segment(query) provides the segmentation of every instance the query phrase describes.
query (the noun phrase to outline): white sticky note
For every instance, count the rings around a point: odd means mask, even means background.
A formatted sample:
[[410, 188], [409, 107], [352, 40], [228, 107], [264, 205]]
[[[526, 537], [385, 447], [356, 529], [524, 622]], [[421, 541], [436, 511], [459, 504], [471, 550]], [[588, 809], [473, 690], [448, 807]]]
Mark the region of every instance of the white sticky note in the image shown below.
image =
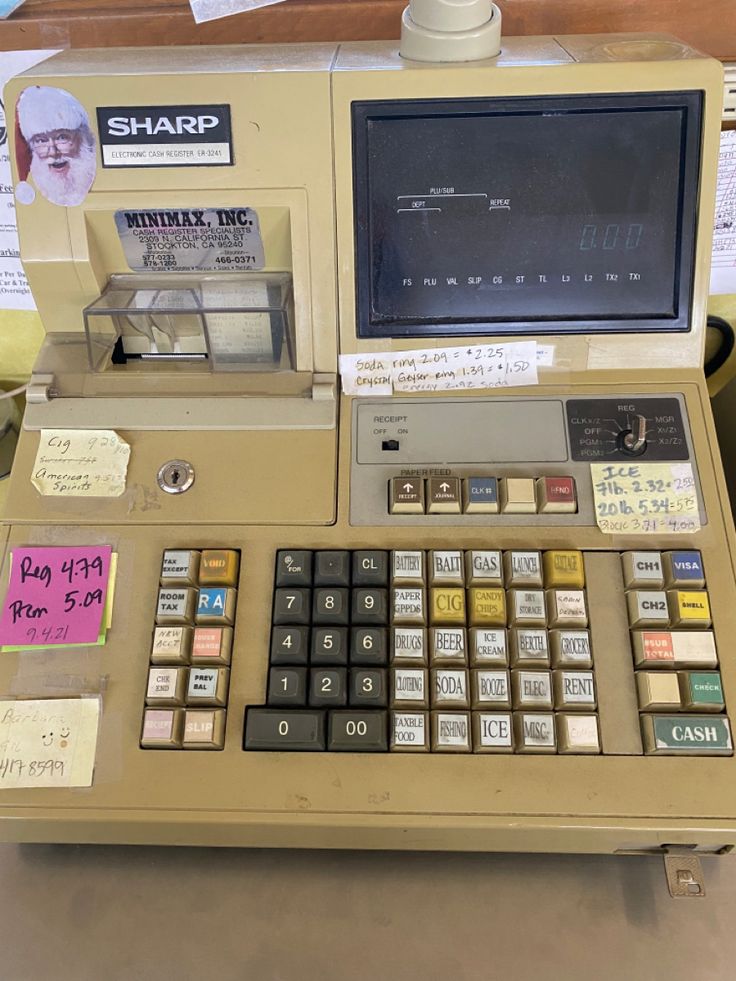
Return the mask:
[[92, 786], [100, 710], [100, 697], [32, 700], [0, 700], [0, 790], [35, 787], [87, 787]]
[[721, 133], [716, 195], [716, 207], [712, 253], [710, 292], [714, 294], [725, 294], [736, 293], [736, 130], [729, 130]]
[[392, 394], [392, 378], [393, 356], [389, 351], [374, 355], [339, 355], [339, 366], [344, 394], [358, 396], [384, 396]]
[[700, 523], [695, 480], [690, 463], [673, 464], [591, 464], [591, 470], [597, 526], [604, 532], [610, 534], [657, 534], [665, 533], [686, 534], [700, 530]]
[[201, 23], [252, 10], [284, 1], [282, 0], [190, 0], [195, 23]]
[[555, 346], [551, 344], [537, 344], [537, 354], [536, 363], [538, 367], [541, 366], [549, 367], [554, 365]]
[[92, 497], [118, 497], [124, 492], [131, 446], [111, 430], [42, 430], [38, 449], [31, 477], [32, 484], [43, 496]]

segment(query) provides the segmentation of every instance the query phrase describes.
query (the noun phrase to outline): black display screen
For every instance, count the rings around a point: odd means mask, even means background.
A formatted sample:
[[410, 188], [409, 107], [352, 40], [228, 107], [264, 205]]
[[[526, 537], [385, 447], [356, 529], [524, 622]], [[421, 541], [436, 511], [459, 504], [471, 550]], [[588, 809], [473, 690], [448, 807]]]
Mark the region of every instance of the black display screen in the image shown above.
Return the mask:
[[700, 146], [701, 96], [700, 92], [603, 96], [353, 103], [353, 131], [358, 335], [391, 336], [689, 329]]

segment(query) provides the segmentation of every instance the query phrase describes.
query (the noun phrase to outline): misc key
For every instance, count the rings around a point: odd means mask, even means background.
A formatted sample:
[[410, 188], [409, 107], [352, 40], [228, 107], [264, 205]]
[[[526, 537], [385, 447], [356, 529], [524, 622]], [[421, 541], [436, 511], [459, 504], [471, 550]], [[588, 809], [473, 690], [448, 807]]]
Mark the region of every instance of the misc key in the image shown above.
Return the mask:
[[512, 587], [542, 587], [542, 559], [539, 551], [520, 551], [512, 550], [504, 553], [504, 568], [506, 585]]
[[390, 750], [397, 752], [429, 752], [429, 727], [428, 716], [426, 712], [393, 711], [390, 715]]
[[288, 587], [309, 586], [312, 582], [312, 552], [308, 550], [278, 550], [276, 560], [276, 572], [275, 583], [277, 587]]
[[310, 670], [309, 705], [313, 707], [335, 707], [347, 705], [347, 670], [343, 668], [324, 668]]
[[391, 704], [392, 708], [427, 709], [429, 702], [429, 692], [428, 673], [426, 669], [412, 668], [394, 668], [391, 673]]
[[470, 663], [472, 667], [482, 667], [499, 666], [508, 664], [508, 651], [506, 630], [502, 629], [473, 628], [469, 631], [470, 643]]
[[646, 711], [677, 711], [681, 706], [681, 700], [680, 689], [677, 674], [670, 672], [640, 670], [635, 672], [635, 676], [640, 710]]
[[501, 509], [503, 513], [536, 513], [537, 509], [535, 481], [533, 478], [507, 478], [501, 482]]
[[346, 625], [349, 620], [349, 590], [345, 588], [315, 588], [313, 592], [312, 620], [314, 624], [325, 624]]
[[425, 503], [424, 480], [420, 478], [394, 477], [389, 482], [389, 512], [395, 514], [425, 514]]
[[197, 603], [196, 620], [197, 624], [211, 624], [232, 625], [234, 621], [237, 595], [237, 590], [230, 587], [209, 587], [199, 589]]
[[733, 755], [733, 747], [729, 719], [725, 716], [691, 715], [666, 715], [644, 714], [640, 716], [645, 753], [667, 755], [701, 755], [705, 756], [726, 755]]
[[307, 665], [309, 658], [309, 626], [273, 626], [271, 635], [270, 660], [271, 665]]
[[326, 747], [326, 720], [324, 711], [292, 709], [286, 710], [256, 707], [247, 707], [245, 717], [244, 749], [260, 751], [323, 751]]
[[387, 551], [365, 550], [358, 550], [352, 553], [352, 582], [354, 586], [387, 586], [389, 579], [389, 555]]
[[536, 479], [536, 484], [538, 503], [538, 508], [541, 513], [573, 513], [577, 511], [576, 491], [574, 478], [567, 476], [549, 476]]
[[585, 584], [585, 577], [583, 555], [581, 551], [567, 550], [551, 550], [544, 553], [543, 558], [544, 581], [547, 588], [560, 588], [583, 589]]
[[623, 553], [622, 559], [624, 582], [627, 589], [646, 588], [661, 589], [664, 585], [664, 574], [661, 556], [659, 552], [647, 551], [631, 551]]
[[589, 631], [585, 630], [559, 630], [550, 630], [549, 635], [551, 659], [552, 666], [556, 668], [567, 667], [573, 667], [584, 668], [592, 666], [592, 655]]
[[541, 713], [515, 712], [513, 718], [516, 751], [522, 753], [556, 753], [556, 737], [554, 717], [554, 713]]
[[716, 668], [718, 661], [713, 632], [700, 630], [696, 631], [679, 630], [674, 632], [664, 631], [635, 631], [631, 633], [636, 667], [683, 667]]
[[304, 588], [276, 588], [274, 592], [273, 621], [274, 625], [308, 625], [310, 621], [311, 590]]
[[499, 497], [498, 480], [494, 477], [468, 477], [463, 482], [463, 504], [465, 513], [497, 513], [499, 509]]
[[430, 585], [437, 586], [464, 586], [464, 565], [462, 552], [457, 550], [449, 551], [434, 550], [428, 553], [428, 568]]
[[506, 712], [473, 711], [472, 716], [472, 727], [473, 749], [476, 753], [508, 753], [513, 751], [513, 736], [512, 715]]
[[553, 686], [555, 702], [555, 708], [569, 711], [580, 710], [592, 710], [596, 708], [596, 695], [593, 671], [553, 671]]
[[438, 477], [427, 480], [428, 513], [461, 513], [460, 479], [453, 477]]
[[146, 708], [144, 712], [141, 739], [141, 747], [155, 749], [177, 748], [181, 747], [183, 713], [182, 709], [164, 709]]
[[626, 594], [630, 626], [635, 627], [644, 627], [655, 626], [665, 627], [669, 625], [669, 612], [666, 593], [662, 591], [645, 590], [647, 591], [631, 591]]
[[330, 711], [328, 723], [328, 749], [332, 751], [355, 752], [386, 752], [388, 748], [388, 713], [384, 710], [368, 710], [364, 711], [349, 710], [345, 711]]
[[272, 706], [305, 706], [307, 698], [307, 668], [289, 667], [287, 668], [271, 668], [269, 672], [268, 689], [268, 704]]
[[420, 586], [424, 584], [424, 552], [417, 550], [396, 550], [391, 553], [392, 581], [393, 585]]
[[192, 643], [192, 628], [187, 626], [156, 626], [154, 632], [151, 655], [151, 664], [166, 664], [181, 665], [189, 663]]
[[476, 709], [487, 709], [492, 708], [496, 709], [511, 708], [511, 694], [509, 671], [499, 670], [478, 669], [470, 672], [471, 686], [471, 708]]
[[397, 665], [427, 666], [428, 661], [427, 630], [422, 627], [393, 627], [391, 633], [391, 663]]
[[349, 704], [352, 706], [370, 708], [385, 708], [388, 700], [387, 685], [387, 673], [385, 669], [358, 669], [352, 668], [349, 673]]
[[177, 588], [165, 587], [159, 589], [157, 602], [156, 619], [156, 624], [185, 624], [193, 622], [198, 590], [191, 588]]
[[199, 709], [185, 710], [182, 743], [183, 749], [216, 750], [224, 749], [225, 725], [226, 712], [223, 708], [206, 710]]
[[683, 708], [688, 711], [719, 712], [724, 709], [724, 698], [720, 672], [692, 672], [680, 671], [678, 675]]
[[558, 752], [564, 754], [595, 754], [600, 753], [600, 741], [597, 716], [593, 714], [589, 715], [577, 714], [566, 714], [558, 712], [555, 716], [557, 735]]
[[468, 680], [468, 672], [463, 670], [445, 669], [434, 669], [430, 672], [431, 678], [431, 702], [433, 708], [468, 708], [470, 704]]
[[675, 590], [667, 592], [671, 622], [673, 626], [680, 626], [690, 628], [708, 628], [711, 624], [711, 618], [708, 594], [706, 590], [698, 591], [690, 591]]
[[342, 666], [348, 664], [348, 627], [316, 627], [312, 629], [311, 648], [311, 664], [317, 666]]
[[521, 667], [525, 668], [534, 667], [548, 668], [550, 658], [547, 630], [536, 628], [513, 628], [510, 632], [510, 662], [513, 667]]
[[704, 588], [705, 580], [702, 558], [700, 551], [675, 551], [663, 553], [662, 558], [665, 576], [665, 583], [668, 587], [677, 586], [691, 589]]
[[193, 586], [197, 584], [198, 580], [200, 561], [200, 552], [196, 550], [186, 550], [170, 549], [164, 551], [160, 577], [162, 586]]
[[233, 587], [237, 586], [240, 563], [240, 555], [238, 551], [230, 549], [207, 549], [202, 551], [201, 556], [199, 575], [199, 586], [218, 586]]
[[350, 629], [350, 663], [354, 665], [379, 666], [387, 664], [388, 659], [387, 630], [383, 628], [370, 628], [361, 627]]
[[460, 712], [434, 711], [430, 713], [431, 719], [431, 744], [433, 752], [471, 752], [471, 741], [470, 712]]
[[469, 585], [482, 585], [501, 586], [503, 582], [503, 569], [501, 552], [497, 550], [471, 550], [466, 553], [466, 580]]
[[513, 703], [515, 708], [534, 709], [553, 709], [553, 698], [550, 671], [511, 670]]
[[340, 551], [316, 551], [314, 555], [313, 580], [315, 586], [350, 586], [351, 555], [349, 551], [342, 550]]
[[383, 588], [353, 588], [352, 593], [352, 624], [383, 626], [388, 623], [388, 590]]

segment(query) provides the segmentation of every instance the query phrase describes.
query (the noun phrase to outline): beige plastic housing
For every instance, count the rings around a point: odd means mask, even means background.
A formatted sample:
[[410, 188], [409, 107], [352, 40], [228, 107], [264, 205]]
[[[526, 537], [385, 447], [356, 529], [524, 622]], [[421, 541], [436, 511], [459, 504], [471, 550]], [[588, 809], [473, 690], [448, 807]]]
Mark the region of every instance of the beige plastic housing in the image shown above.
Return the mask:
[[[85, 205], [65, 211], [40, 200], [18, 210], [23, 255], [46, 326], [52, 332], [81, 331], [81, 306], [93, 299], [109, 273], [125, 271], [110, 216], [117, 206], [232, 202], [269, 210], [267, 251], [286, 264], [288, 226], [302, 361], [299, 372], [253, 382], [247, 398], [212, 381], [209, 388], [129, 391], [116, 381], [106, 390], [78, 362], [74, 372], [74, 396], [30, 405], [11, 482], [5, 522], [0, 528], [0, 583], [6, 584], [10, 551], [16, 546], [109, 543], [120, 556], [113, 623], [104, 648], [5, 653], [0, 658], [0, 693], [5, 697], [49, 697], [101, 692], [103, 703], [94, 785], [80, 790], [0, 790], [0, 839], [11, 841], [122, 842], [213, 845], [589, 852], [656, 851], [678, 844], [715, 852], [736, 846], [736, 758], [641, 756], [631, 710], [635, 690], [620, 555], [625, 549], [695, 548], [703, 554], [727, 708], [736, 712], [736, 666], [730, 639], [736, 634], [735, 539], [701, 362], [722, 90], [720, 66], [670, 38], [613, 36], [507, 39], [494, 62], [456, 65], [409, 64], [390, 43], [303, 48], [70, 52], [11, 82], [5, 94], [9, 114], [22, 87], [36, 82], [67, 87], [94, 117], [96, 105], [221, 101], [232, 105], [236, 166], [209, 170], [102, 171]], [[324, 418], [322, 430], [305, 426], [304, 415], [327, 403], [338, 347], [344, 353], [451, 344], [453, 340], [356, 340], [350, 104], [351, 100], [685, 90], [705, 92], [692, 329], [677, 335], [545, 337], [555, 356], [534, 388], [501, 391], [502, 397], [683, 394], [707, 522], [696, 534], [685, 536], [607, 536], [592, 525], [516, 524], [448, 527], [441, 518], [426, 526], [350, 526], [353, 399], [341, 396], [337, 425]], [[613, 752], [595, 756], [244, 753], [244, 709], [265, 700], [275, 553], [279, 548], [444, 548], [583, 548], [602, 731]], [[240, 548], [242, 556], [224, 749], [220, 752], [146, 751], [139, 744], [158, 578], [164, 548]], [[115, 427], [132, 446], [126, 493], [108, 501], [40, 497], [29, 483], [41, 426], [81, 423]], [[158, 465], [170, 458], [190, 460], [198, 473], [192, 490], [175, 498], [161, 493], [154, 480]], [[246, 403], [249, 425], [230, 424], [239, 404]], [[53, 359], [46, 350], [36, 370], [53, 375]]]

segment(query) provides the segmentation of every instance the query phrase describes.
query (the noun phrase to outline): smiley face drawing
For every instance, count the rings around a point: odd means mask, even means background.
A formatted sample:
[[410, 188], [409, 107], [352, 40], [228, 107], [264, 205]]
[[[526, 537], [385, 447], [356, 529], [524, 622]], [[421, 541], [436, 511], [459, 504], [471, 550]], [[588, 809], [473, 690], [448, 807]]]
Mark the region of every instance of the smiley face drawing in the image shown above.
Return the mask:
[[70, 734], [70, 730], [68, 726], [64, 726], [61, 730], [59, 734], [59, 747], [62, 749], [66, 748], [68, 744], [68, 739]]
[[45, 747], [50, 747], [53, 742], [54, 733], [52, 732], [42, 734], [42, 742]]

